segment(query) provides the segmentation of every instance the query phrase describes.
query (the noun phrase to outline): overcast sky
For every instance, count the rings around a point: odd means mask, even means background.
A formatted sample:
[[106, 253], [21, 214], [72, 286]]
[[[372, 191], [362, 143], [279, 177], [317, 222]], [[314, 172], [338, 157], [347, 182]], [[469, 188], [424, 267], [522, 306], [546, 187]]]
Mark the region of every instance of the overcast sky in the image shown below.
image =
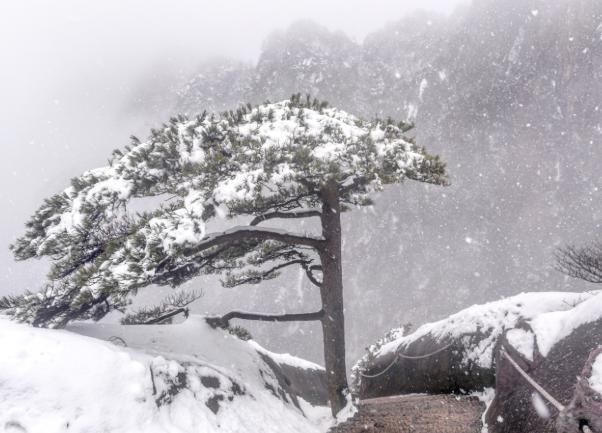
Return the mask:
[[368, 33], [418, 8], [451, 12], [458, 0], [299, 0], [292, 1], [232, 0], [87, 0], [0, 0], [0, 150], [0, 202], [3, 210], [0, 214], [0, 293], [17, 293], [27, 288], [36, 289], [40, 284], [45, 267], [30, 263], [14, 264], [7, 245], [24, 232], [23, 224], [44, 198], [63, 189], [71, 178], [85, 170], [105, 163], [111, 150], [128, 143], [129, 134], [145, 135], [148, 127], [163, 119], [140, 118], [123, 110], [142, 81], [156, 74], [180, 72], [185, 77], [204, 57], [220, 55], [254, 61], [260, 52], [262, 40], [273, 30], [285, 28], [294, 20], [310, 18], [334, 30], [341, 30], [359, 41]]

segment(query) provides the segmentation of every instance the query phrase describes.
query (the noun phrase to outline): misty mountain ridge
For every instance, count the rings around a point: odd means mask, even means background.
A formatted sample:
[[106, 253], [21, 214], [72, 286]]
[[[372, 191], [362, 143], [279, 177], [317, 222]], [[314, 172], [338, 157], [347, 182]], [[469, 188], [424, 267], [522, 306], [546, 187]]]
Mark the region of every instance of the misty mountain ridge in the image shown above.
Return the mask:
[[[353, 361], [361, 355], [363, 348], [392, 326], [408, 322], [419, 324], [477, 302], [483, 302], [524, 291], [559, 290], [582, 290], [589, 287], [565, 277], [553, 269], [555, 249], [562, 244], [592, 240], [599, 233], [602, 216], [600, 189], [602, 182], [602, 111], [602, 3], [583, 0], [512, 0], [506, 1], [480, 0], [447, 17], [422, 11], [396, 21], [367, 36], [361, 44], [310, 21], [301, 21], [268, 37], [256, 65], [218, 58], [202, 64], [197, 75], [179, 92], [173, 113], [230, 110], [242, 103], [285, 99], [295, 92], [307, 93], [364, 118], [387, 117], [415, 120], [418, 143], [447, 160], [453, 185], [447, 188], [411, 184], [388, 189], [377, 198], [372, 212], [353, 211], [344, 215], [344, 269], [349, 355]], [[261, 311], [311, 309], [317, 297], [293, 274], [289, 288], [270, 284], [235, 292], [216, 290], [202, 301], [202, 310], [217, 311], [239, 308]], [[287, 350], [320, 361], [320, 347], [282, 338], [297, 332], [313, 334], [312, 324], [280, 326], [250, 325], [254, 335], [274, 350]], [[275, 299], [272, 306], [265, 299]]]

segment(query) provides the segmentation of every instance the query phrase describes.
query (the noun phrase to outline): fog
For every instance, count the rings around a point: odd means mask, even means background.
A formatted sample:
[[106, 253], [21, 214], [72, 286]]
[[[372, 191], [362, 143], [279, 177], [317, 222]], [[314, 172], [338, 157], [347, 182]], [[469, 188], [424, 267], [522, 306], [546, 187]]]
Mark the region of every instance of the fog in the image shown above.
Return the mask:
[[[138, 93], [150, 88], [158, 94], [174, 91], [188, 79], [198, 63], [207, 57], [224, 56], [252, 62], [257, 58], [263, 41], [270, 32], [286, 27], [295, 20], [308, 18], [360, 40], [369, 32], [414, 9], [417, 3], [410, 1], [388, 0], [369, 1], [355, 0], [281, 2], [233, 0], [220, 2], [182, 0], [178, 1], [139, 0], [83, 2], [76, 0], [27, 0], [0, 2], [0, 51], [2, 58], [0, 72], [0, 144], [2, 151], [0, 162], [0, 199], [4, 208], [0, 215], [0, 294], [21, 292], [25, 289], [35, 290], [42, 282], [45, 266], [33, 263], [14, 263], [7, 246], [25, 230], [23, 224], [44, 198], [64, 188], [70, 179], [85, 170], [105, 163], [110, 151], [127, 143], [130, 134], [145, 136], [149, 127], [163, 121], [168, 114], [160, 103], [153, 105]], [[445, 12], [450, 12], [457, 2], [448, 0], [429, 0], [420, 2], [420, 7]]]
[[[596, 348], [602, 341], [602, 294], [596, 257], [602, 246], [602, 0], [149, 0], [0, 0], [0, 426], [15, 432], [49, 425], [71, 431], [156, 429], [236, 430], [292, 430], [298, 421], [327, 422], [315, 404], [340, 403], [345, 373], [362, 401], [356, 414], [340, 427], [374, 425], [395, 430], [409, 420], [417, 426], [445, 425], [516, 431], [546, 431], [552, 423], [594, 424], [573, 417], [575, 404], [602, 387]], [[309, 188], [322, 169], [342, 160], [345, 189], [362, 185], [364, 174], [352, 171], [361, 160], [377, 162], [371, 186], [385, 183], [382, 191], [370, 191], [370, 203], [341, 208], [341, 256], [327, 261], [339, 225], [287, 214], [261, 223], [263, 227], [326, 238], [321, 247], [306, 239], [294, 246], [312, 259], [285, 254], [245, 280], [220, 282], [238, 254], [227, 246], [197, 270], [204, 246], [189, 247], [204, 235], [251, 223], [248, 213], [225, 219], [221, 205], [203, 232], [194, 218], [215, 209], [195, 194], [218, 178], [214, 201], [224, 203], [243, 181], [275, 191], [257, 172], [285, 179], [290, 168], [295, 184]], [[443, 167], [432, 160], [415, 171], [400, 152], [382, 157], [396, 131], [380, 118], [414, 123], [406, 138], [444, 161], [448, 182], [439, 182]], [[224, 129], [189, 129], [197, 112], [231, 110], [245, 102], [273, 107], [293, 94], [281, 122], [271, 107], [262, 127], [239, 116], [243, 109], [222, 115]], [[533, 388], [504, 363], [514, 358], [565, 408], [557, 419], [528, 405]], [[172, 311], [154, 323], [181, 323], [191, 314], [231, 317], [229, 330], [212, 330], [194, 315], [181, 326], [105, 326], [123, 320], [123, 305], [134, 323], [152, 323], [157, 315]], [[182, 292], [199, 296], [186, 310], [144, 311], [165, 301], [174, 281]], [[308, 154], [296, 151], [288, 165], [262, 149], [284, 144], [290, 131], [293, 142], [318, 146]], [[352, 142], [368, 122], [367, 152], [340, 156], [330, 140]], [[111, 159], [112, 169], [76, 178], [85, 171], [106, 166], [114, 149], [141, 142], [127, 157]], [[67, 332], [39, 330], [4, 319], [7, 312], [16, 320], [49, 327], [66, 325]], [[225, 166], [247, 169], [248, 177], [221, 178]], [[302, 110], [295, 94], [312, 96], [317, 111]], [[45, 256], [17, 263], [8, 247], [19, 238], [19, 257]], [[211, 153], [208, 176], [198, 175], [197, 161]], [[248, 320], [250, 315], [285, 315], [290, 321]], [[343, 297], [333, 294], [330, 276], [342, 277]], [[72, 184], [73, 197], [43, 202]], [[277, 253], [264, 248], [246, 256], [247, 262]], [[245, 339], [248, 335], [267, 351], [229, 337], [226, 331]], [[116, 343], [109, 352], [106, 341], [85, 340], [67, 330]], [[242, 235], [210, 239], [211, 248]], [[405, 179], [387, 175], [392, 168], [407, 170]], [[245, 147], [248, 142], [266, 144], [257, 154]], [[314, 163], [300, 171], [309, 181], [293, 170], [308, 159]], [[324, 373], [294, 357], [325, 365]], [[25, 223], [39, 211], [29, 237]], [[135, 215], [165, 205], [164, 213]], [[325, 102], [362, 120], [323, 107]], [[47, 289], [39, 297], [15, 295]], [[231, 146], [206, 154], [216, 143]], [[469, 406], [475, 420], [463, 422]], [[289, 211], [288, 202], [271, 209]], [[325, 202], [323, 221], [331, 214]], [[257, 239], [280, 237], [263, 233]]]
[[[0, 197], [4, 206], [0, 216], [0, 295], [38, 289], [44, 282], [46, 262], [15, 263], [7, 246], [24, 232], [24, 223], [46, 197], [67, 187], [70, 179], [86, 170], [105, 165], [112, 149], [127, 145], [132, 134], [142, 138], [175, 113], [228, 108], [235, 104], [287, 98], [292, 92], [306, 92], [357, 115], [416, 119], [418, 142], [447, 161], [453, 186], [444, 190], [408, 182], [377, 195], [375, 208], [344, 214], [344, 269], [348, 351], [351, 363], [391, 327], [410, 322], [415, 325], [442, 318], [465, 307], [526, 291], [564, 290], [579, 291], [591, 288], [554, 270], [554, 253], [559, 246], [595, 239], [602, 222], [600, 194], [602, 154], [599, 103], [602, 97], [602, 3], [585, 0], [475, 0], [462, 8], [456, 1], [421, 1], [420, 6], [437, 14], [413, 13], [418, 4], [407, 1], [336, 1], [274, 2], [114, 1], [83, 4], [74, 0], [55, 2], [36, 0], [0, 4], [0, 97]], [[304, 286], [303, 274], [291, 274], [256, 287], [225, 290], [210, 282], [191, 281], [186, 287], [206, 289], [205, 295], [192, 310], [217, 314], [238, 308], [260, 311], [312, 311], [317, 305], [318, 295]], [[318, 325], [246, 324], [257, 340], [273, 350], [291, 352], [316, 361], [323, 359]], [[166, 292], [152, 287], [141, 298], [156, 300]]]

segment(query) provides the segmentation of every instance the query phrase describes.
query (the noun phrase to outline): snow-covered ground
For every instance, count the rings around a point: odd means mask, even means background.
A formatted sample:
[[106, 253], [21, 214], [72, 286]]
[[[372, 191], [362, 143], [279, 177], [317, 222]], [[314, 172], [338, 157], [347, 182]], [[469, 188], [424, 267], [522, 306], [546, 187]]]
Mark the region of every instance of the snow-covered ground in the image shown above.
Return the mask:
[[[0, 429], [5, 432], [35, 433], [84, 432], [130, 433], [239, 432], [291, 432], [308, 433], [325, 431], [330, 421], [329, 408], [312, 406], [298, 397], [299, 407], [294, 404], [294, 398], [281, 387], [273, 371], [262, 358], [262, 354], [272, 357], [277, 364], [286, 364], [308, 369], [322, 368], [289, 355], [275, 355], [252, 342], [242, 341], [223, 331], [210, 328], [202, 318], [193, 316], [181, 324], [129, 326], [86, 323], [73, 324], [69, 330], [38, 329], [12, 322], [0, 315]], [[117, 344], [105, 341], [111, 337]]]

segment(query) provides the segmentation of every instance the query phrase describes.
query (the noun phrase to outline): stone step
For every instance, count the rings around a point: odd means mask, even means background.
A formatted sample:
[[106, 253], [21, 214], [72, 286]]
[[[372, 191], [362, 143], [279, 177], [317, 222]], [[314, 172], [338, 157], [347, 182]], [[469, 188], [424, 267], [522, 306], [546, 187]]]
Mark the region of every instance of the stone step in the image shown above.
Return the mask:
[[331, 429], [328, 433], [463, 433], [481, 433], [482, 426], [481, 417], [485, 407], [477, 398], [451, 395], [402, 395], [362, 400], [359, 404], [358, 411], [353, 417]]

